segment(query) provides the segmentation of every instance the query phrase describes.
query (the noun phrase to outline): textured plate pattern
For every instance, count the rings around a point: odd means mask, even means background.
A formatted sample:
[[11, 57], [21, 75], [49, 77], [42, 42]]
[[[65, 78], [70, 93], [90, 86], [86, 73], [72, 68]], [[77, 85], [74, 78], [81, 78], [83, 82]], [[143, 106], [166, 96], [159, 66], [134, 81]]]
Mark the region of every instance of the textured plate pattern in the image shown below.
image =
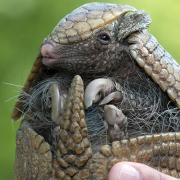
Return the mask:
[[56, 43], [65, 44], [76, 42], [78, 42], [86, 39], [92, 35], [93, 31], [101, 27], [103, 27], [107, 24], [118, 18], [119, 16], [125, 12], [130, 11], [134, 11], [135, 9], [136, 8], [126, 5], [119, 5], [107, 3], [90, 3], [84, 5], [77, 9], [76, 9], [68, 15], [63, 18], [54, 29], [50, 35], [49, 38], [56, 42]]
[[167, 92], [167, 93], [171, 99], [172, 100], [176, 102], [178, 107], [180, 108], [180, 67], [179, 65], [173, 58], [158, 42], [155, 37], [150, 34], [146, 31], [143, 32], [134, 34], [129, 38], [129, 43], [133, 44], [129, 47], [130, 49], [131, 54], [134, 58], [140, 67], [142, 67], [149, 76], [160, 86], [163, 91]]
[[88, 133], [85, 120], [84, 105], [84, 89], [83, 82], [80, 76], [75, 76], [72, 82], [67, 99], [63, 116], [63, 118], [60, 118], [59, 125], [60, 125], [59, 134], [58, 148], [57, 153], [57, 159], [55, 162], [54, 160], [55, 177], [59, 179], [71, 179], [72, 177], [75, 179], [80, 179], [80, 176], [83, 180], [84, 178], [90, 176], [89, 170], [85, 167], [89, 160], [92, 156], [92, 152], [88, 138]]
[[21, 126], [21, 129], [18, 130], [16, 140], [16, 152], [15, 173], [15, 179], [18, 180], [27, 179], [25, 180], [36, 179], [49, 179], [52, 175], [53, 170], [52, 165], [52, 154], [50, 149], [50, 145], [46, 142], [45, 141], [43, 137], [39, 135], [30, 127], [28, 123], [24, 122], [23, 122]]
[[159, 134], [142, 136], [134, 138], [128, 140], [116, 141], [111, 144], [113, 145], [106, 145], [102, 146], [100, 152], [94, 155], [92, 159], [92, 172], [94, 173], [94, 177], [98, 177], [98, 179], [105, 179], [108, 177], [108, 173], [111, 167], [118, 162], [123, 161], [128, 161], [144, 163], [152, 167], [153, 167], [162, 172], [178, 178], [180, 177], [180, 133], [166, 133], [162, 134]]

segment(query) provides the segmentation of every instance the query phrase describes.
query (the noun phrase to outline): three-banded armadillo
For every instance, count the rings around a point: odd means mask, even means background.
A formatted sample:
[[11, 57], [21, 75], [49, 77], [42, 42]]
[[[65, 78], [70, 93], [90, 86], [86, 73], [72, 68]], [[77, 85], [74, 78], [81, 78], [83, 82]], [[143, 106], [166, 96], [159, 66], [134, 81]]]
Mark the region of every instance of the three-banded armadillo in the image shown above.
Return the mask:
[[[176, 177], [180, 177], [179, 172], [180, 171], [179, 116], [180, 111], [175, 104], [179, 107], [180, 103], [179, 99], [180, 93], [180, 67], [166, 51], [161, 47], [157, 41], [147, 30], [148, 26], [151, 21], [149, 15], [130, 6], [105, 3], [90, 3], [82, 6], [63, 18], [44, 41], [41, 47], [41, 52], [36, 60], [13, 113], [13, 118], [16, 119], [20, 117], [23, 112], [23, 122], [17, 136], [16, 178], [20, 179], [24, 178], [29, 179], [35, 178], [40, 179], [48, 179], [52, 178], [63, 179], [106, 179], [109, 170], [113, 164], [121, 160], [129, 160], [145, 163], [171, 175]], [[118, 136], [109, 138], [103, 123], [103, 112], [99, 112], [99, 107], [97, 104], [85, 113], [84, 108], [84, 92], [83, 81], [85, 87], [93, 80], [99, 78], [105, 78], [110, 80], [121, 87], [122, 97], [121, 101], [115, 103], [127, 117], [127, 122], [125, 131], [128, 135], [128, 140], [117, 141], [111, 142]], [[68, 94], [68, 89], [74, 76], [75, 76], [70, 89]], [[82, 78], [76, 76], [78, 73]], [[110, 91], [114, 91], [113, 87]]]

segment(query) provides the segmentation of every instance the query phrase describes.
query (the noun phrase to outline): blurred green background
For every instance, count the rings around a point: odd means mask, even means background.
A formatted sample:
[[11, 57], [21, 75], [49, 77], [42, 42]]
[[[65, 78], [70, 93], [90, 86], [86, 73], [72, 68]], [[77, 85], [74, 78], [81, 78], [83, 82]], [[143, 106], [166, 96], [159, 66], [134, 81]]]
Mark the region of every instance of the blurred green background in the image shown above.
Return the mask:
[[[94, 1], [80, 0], [48, 0], [0, 0], [0, 180], [6, 180], [13, 179], [13, 164], [15, 152], [15, 133], [18, 126], [18, 123], [13, 122], [10, 117], [10, 114], [17, 95], [29, 72], [39, 50], [39, 47], [43, 39], [52, 29], [62, 17], [75, 8], [85, 3], [92, 2]], [[180, 60], [180, 42], [179, 38], [180, 26], [180, 0], [110, 0], [107, 2], [113, 2], [117, 3], [130, 4], [140, 9], [143, 9], [151, 14], [153, 21], [150, 30], [158, 39], [161, 43], [175, 58]]]

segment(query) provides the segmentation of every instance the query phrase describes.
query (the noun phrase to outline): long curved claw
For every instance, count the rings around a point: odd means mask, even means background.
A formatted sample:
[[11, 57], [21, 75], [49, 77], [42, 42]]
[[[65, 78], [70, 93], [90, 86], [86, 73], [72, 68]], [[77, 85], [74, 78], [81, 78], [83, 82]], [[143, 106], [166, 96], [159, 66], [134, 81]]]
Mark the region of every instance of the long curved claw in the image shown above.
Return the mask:
[[86, 109], [90, 107], [94, 103], [98, 102], [100, 100], [101, 96], [102, 96], [110, 92], [114, 89], [115, 89], [115, 84], [112, 80], [104, 78], [99, 78], [97, 79], [96, 79], [89, 83], [85, 90], [85, 98], [84, 96], [85, 101], [85, 105]]
[[123, 122], [127, 120], [126, 116], [123, 114], [122, 110], [118, 109], [116, 106], [112, 105], [105, 105], [104, 108], [104, 115], [105, 121], [109, 122], [107, 123], [114, 126], [116, 123], [118, 126], [122, 125]]
[[51, 116], [52, 120], [56, 122], [57, 118], [59, 114], [60, 106], [60, 95], [59, 91], [58, 84], [54, 83], [55, 84], [52, 84], [50, 88], [51, 104]]
[[65, 94], [61, 95], [60, 96], [59, 88], [57, 83], [53, 83], [50, 87], [49, 92], [50, 90], [51, 102], [51, 116], [52, 120], [56, 122], [58, 121], [58, 116], [59, 118], [60, 113], [62, 113], [64, 108], [64, 104], [66, 96]]
[[107, 104], [112, 101], [113, 101], [117, 102], [122, 100], [122, 94], [120, 91], [116, 91], [111, 93], [103, 99], [99, 104], [99, 105], [103, 105]]
[[116, 106], [112, 105], [105, 105], [104, 108], [104, 118], [106, 123], [107, 123], [111, 138], [111, 139], [115, 140], [113, 139], [119, 139], [124, 135], [124, 131], [126, 128], [125, 129], [127, 122], [127, 117], [123, 114], [122, 110], [118, 109]]

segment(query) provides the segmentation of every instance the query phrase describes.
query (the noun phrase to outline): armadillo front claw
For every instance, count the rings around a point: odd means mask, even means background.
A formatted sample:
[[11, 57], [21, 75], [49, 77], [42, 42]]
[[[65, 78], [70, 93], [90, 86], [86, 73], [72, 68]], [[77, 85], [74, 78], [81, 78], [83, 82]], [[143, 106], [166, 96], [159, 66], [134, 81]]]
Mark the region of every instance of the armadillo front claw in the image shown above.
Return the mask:
[[126, 129], [127, 121], [127, 117], [123, 114], [122, 110], [118, 109], [116, 106], [112, 105], [105, 105], [104, 108], [104, 117], [106, 124], [107, 124], [111, 139], [114, 140], [120, 139], [125, 135], [124, 133]]
[[122, 98], [122, 94], [120, 91], [116, 91], [111, 93], [105, 97], [104, 98], [99, 104], [100, 105], [104, 105], [110, 103], [112, 101], [118, 102], [122, 100], [123, 96]]
[[[116, 89], [117, 89], [118, 85], [115, 83], [110, 79], [103, 78], [99, 78], [90, 82], [87, 86], [85, 90], [85, 105], [86, 109], [90, 107], [93, 103], [97, 103], [101, 98], [110, 93]], [[108, 100], [109, 103], [113, 98], [119, 98], [120, 95], [117, 93], [113, 94], [110, 95], [106, 97], [108, 98], [102, 100], [101, 104], [105, 104]]]
[[67, 95], [60, 95], [59, 88], [57, 83], [53, 83], [50, 87], [49, 92], [50, 92], [51, 102], [51, 117], [54, 122], [57, 122], [59, 118], [60, 113], [62, 113], [63, 112], [64, 104], [66, 96]]

